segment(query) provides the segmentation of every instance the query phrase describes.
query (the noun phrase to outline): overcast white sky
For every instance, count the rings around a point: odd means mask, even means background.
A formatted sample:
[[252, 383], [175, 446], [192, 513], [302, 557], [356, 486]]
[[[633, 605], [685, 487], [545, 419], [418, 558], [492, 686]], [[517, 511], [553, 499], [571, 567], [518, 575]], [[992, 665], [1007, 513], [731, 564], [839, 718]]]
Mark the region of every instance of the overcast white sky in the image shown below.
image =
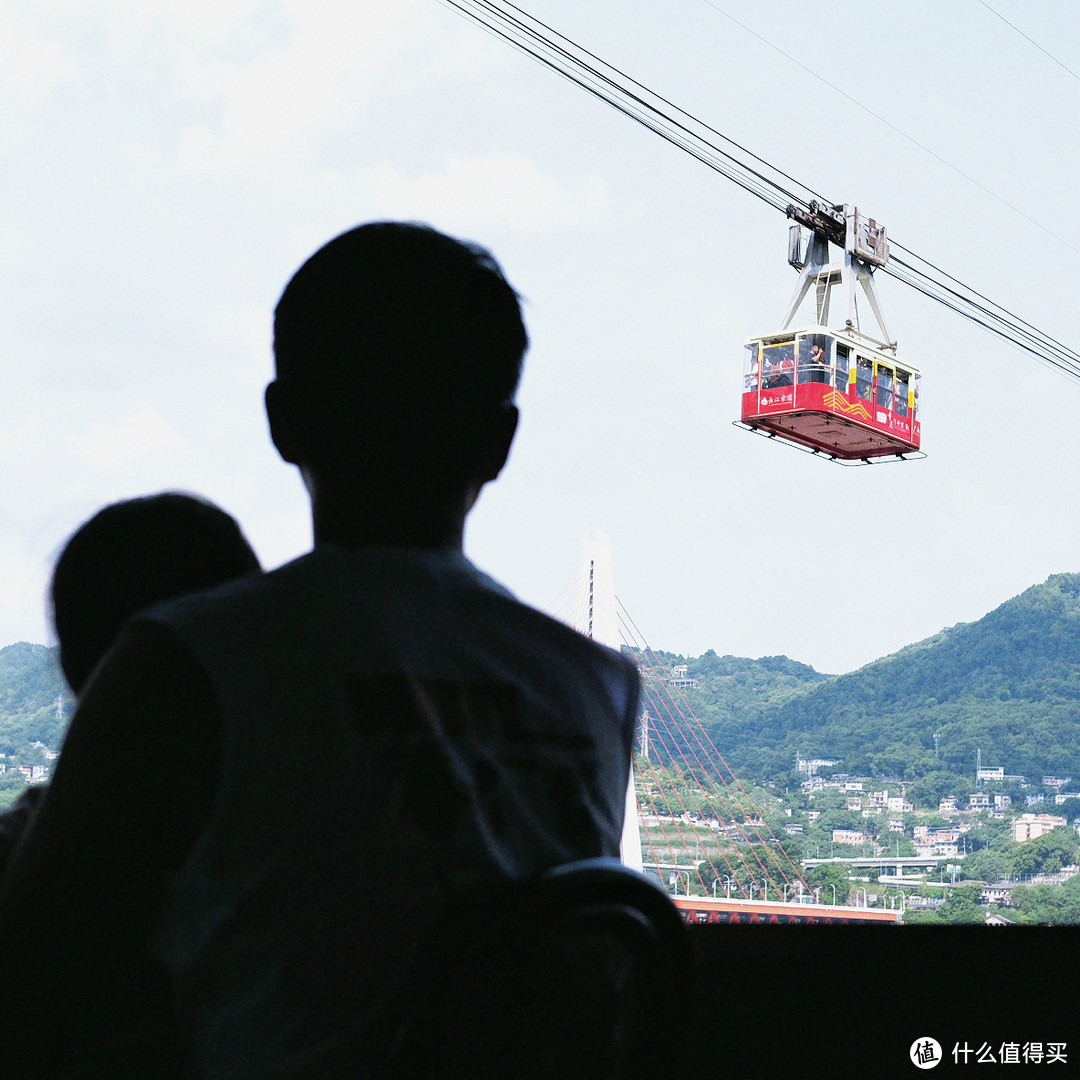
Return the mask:
[[[260, 395], [271, 373], [270, 314], [284, 282], [315, 247], [356, 222], [386, 217], [417, 219], [490, 246], [523, 296], [533, 343], [521, 392], [522, 428], [505, 476], [481, 498], [465, 539], [472, 559], [530, 602], [545, 607], [574, 581], [586, 531], [610, 533], [618, 595], [651, 645], [684, 653], [785, 654], [828, 672], [847, 671], [957, 622], [974, 619], [1051, 573], [1080, 571], [1080, 388], [886, 276], [878, 284], [890, 330], [904, 356], [923, 369], [924, 462], [846, 470], [736, 430], [744, 338], [778, 328], [793, 286], [784, 216], [432, 0], [116, 0], [92, 3], [7, 0], [0, 7], [0, 643], [50, 640], [42, 597], [53, 557], [66, 535], [104, 502], [171, 487], [202, 492], [238, 516], [267, 566], [306, 551], [310, 538], [303, 488], [267, 440]], [[891, 236], [1075, 348], [1080, 256], [731, 22], [721, 8], [1071, 243], [1080, 150], [1080, 83], [974, 0], [894, 4], [600, 0], [532, 0], [530, 11], [833, 200], [853, 203], [887, 225]], [[1080, 72], [1080, 10], [1071, 5], [995, 0], [995, 9]]]

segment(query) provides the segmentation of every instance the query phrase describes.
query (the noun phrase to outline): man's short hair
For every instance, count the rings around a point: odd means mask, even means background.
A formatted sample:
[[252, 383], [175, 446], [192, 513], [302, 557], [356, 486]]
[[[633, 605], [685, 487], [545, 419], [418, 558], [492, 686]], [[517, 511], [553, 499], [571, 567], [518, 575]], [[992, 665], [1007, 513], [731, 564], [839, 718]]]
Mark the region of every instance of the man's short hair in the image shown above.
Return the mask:
[[469, 435], [515, 395], [528, 342], [518, 297], [490, 252], [417, 223], [377, 222], [357, 227], [331, 240], [306, 261], [289, 282], [275, 310], [274, 345], [277, 380], [309, 405], [310, 419], [303, 437], [315, 456], [361, 454], [368, 463], [383, 451], [395, 459], [403, 443], [418, 457], [467, 453]]

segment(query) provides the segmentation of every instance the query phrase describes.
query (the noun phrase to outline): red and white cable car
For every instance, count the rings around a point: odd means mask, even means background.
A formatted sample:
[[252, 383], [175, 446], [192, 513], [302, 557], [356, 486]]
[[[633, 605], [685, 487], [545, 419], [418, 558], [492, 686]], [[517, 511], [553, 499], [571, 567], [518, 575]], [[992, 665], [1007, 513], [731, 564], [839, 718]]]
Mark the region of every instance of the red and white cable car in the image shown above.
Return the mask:
[[[885, 229], [871, 219], [861, 219], [855, 207], [824, 207], [812, 202], [809, 211], [790, 206], [787, 213], [801, 223], [791, 227], [788, 261], [802, 272], [781, 331], [755, 337], [746, 342], [741, 426], [849, 464], [920, 457], [919, 371], [897, 357], [895, 341], [890, 343], [872, 280], [872, 269], [889, 258]], [[855, 285], [861, 284], [885, 339], [877, 340], [858, 330]], [[811, 284], [816, 286], [817, 323], [801, 330], [788, 329]], [[831, 289], [842, 284], [849, 309], [842, 329], [828, 328]], [[845, 248], [843, 262], [829, 261], [829, 241]], [[803, 259], [801, 224], [811, 228], [812, 239]]]

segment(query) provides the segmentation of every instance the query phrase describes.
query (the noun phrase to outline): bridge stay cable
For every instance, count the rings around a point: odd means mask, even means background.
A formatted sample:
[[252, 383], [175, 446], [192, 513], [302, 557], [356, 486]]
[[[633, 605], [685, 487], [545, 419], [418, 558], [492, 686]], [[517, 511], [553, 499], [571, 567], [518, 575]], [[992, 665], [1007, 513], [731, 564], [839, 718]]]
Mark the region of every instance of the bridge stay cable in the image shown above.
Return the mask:
[[[772, 832], [754, 801], [714, 743], [677, 686], [669, 686], [666, 672], [620, 601], [622, 621], [628, 630], [626, 643], [638, 657], [644, 670], [643, 687], [659, 712], [661, 723], [666, 712], [677, 725], [683, 744], [689, 747], [691, 762], [685, 752], [669, 760], [696, 770], [696, 775], [704, 782], [712, 781], [714, 788], [706, 793], [706, 801], [712, 799], [724, 806], [738, 835], [736, 850], [741, 856], [744, 850], [752, 854], [762, 878], [779, 892], [784, 884], [791, 887], [800, 883], [809, 890], [802, 873], [779, 838]], [[763, 848], [777, 855], [767, 867], [757, 852]], [[750, 877], [759, 890], [763, 885], [753, 872]], [[739, 814], [747, 820], [747, 828], [738, 819]]]
[[[736, 891], [745, 895], [751, 881], [760, 890], [761, 882], [738, 846], [733, 844], [731, 852], [741, 864], [741, 870], [732, 864], [727, 847], [721, 844], [714, 850], [700, 840], [696, 832], [689, 842], [684, 835], [680, 823], [681, 818], [691, 819], [691, 814], [716, 813], [708, 792], [691, 810], [678, 786], [671, 780], [670, 769], [680, 764], [688, 764], [680, 758], [678, 734], [669, 727], [659, 702], [648, 685], [643, 685], [643, 696], [654, 711], [664, 733], [655, 730], [650, 736], [650, 744], [659, 743], [659, 750], [668, 763], [664, 777], [649, 757], [640, 757], [638, 792], [639, 801], [643, 798], [649, 803], [654, 821], [670, 860], [672, 869], [694, 874], [703, 890], [708, 889], [701, 871], [701, 863], [706, 863], [717, 878], [722, 878], [713, 855], [716, 850], [736, 885]], [[652, 842], [649, 823], [641, 819], [640, 826], [656, 865], [665, 865]], [[700, 846], [703, 859], [685, 864], [679, 864], [677, 853], [695, 851]], [[726, 799], [717, 791], [713, 796], [724, 808], [727, 815], [732, 814]], [[673, 816], [671, 812], [673, 802], [681, 813]], [[659, 804], [653, 794], [654, 788], [661, 798]], [[674, 829], [675, 839], [669, 835], [669, 825]]]

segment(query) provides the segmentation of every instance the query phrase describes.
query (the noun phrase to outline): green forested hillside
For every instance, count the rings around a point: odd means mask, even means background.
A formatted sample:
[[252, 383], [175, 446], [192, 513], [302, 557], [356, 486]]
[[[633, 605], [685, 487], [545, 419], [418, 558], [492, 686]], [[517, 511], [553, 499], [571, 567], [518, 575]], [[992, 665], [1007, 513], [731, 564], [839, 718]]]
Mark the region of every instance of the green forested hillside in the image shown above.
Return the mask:
[[9, 756], [19, 753], [35, 741], [40, 741], [52, 750], [59, 747], [70, 710], [71, 701], [56, 658], [56, 648], [21, 642], [0, 649], [0, 752]]
[[[696, 660], [663, 654], [665, 663], [686, 662], [700, 685], [685, 696], [733, 767], [767, 777], [789, 774], [797, 752], [804, 757], [840, 758], [843, 771], [863, 775], [885, 774], [913, 780], [937, 771], [974, 772], [976, 751], [982, 750], [982, 762], [1038, 781], [1044, 773], [1080, 777], [1080, 575], [1061, 573], [1011, 599], [976, 623], [958, 625], [849, 674], [829, 679], [785, 658], [744, 661], [708, 653]], [[935, 759], [934, 733], [938, 734], [938, 755]]]
[[[774, 769], [759, 736], [764, 719], [788, 702], [802, 697], [832, 678], [782, 655], [753, 659], [725, 655], [721, 657], [711, 650], [700, 657], [691, 658], [661, 651], [652, 651], [644, 670], [653, 670], [657, 662], [669, 672], [675, 665], [687, 664], [690, 675], [699, 682], [696, 688], [682, 690], [683, 695], [697, 717], [706, 725], [717, 747], [733, 767], [749, 769], [759, 775], [770, 774], [784, 767], [783, 762]], [[695, 753], [683, 742], [680, 718], [671, 716], [667, 691], [656, 683], [654, 679], [646, 678], [643, 683], [642, 705], [657, 722], [653, 727], [652, 752], [660, 764], [681, 753]], [[784, 761], [788, 770], [792, 768], [793, 758], [789, 755]]]
[[[661, 652], [654, 655], [665, 668], [685, 662], [699, 685], [683, 693], [732, 768], [752, 776], [781, 779], [790, 775], [797, 753], [806, 758], [841, 758], [840, 770], [859, 775], [889, 775], [912, 781], [939, 774], [973, 774], [976, 752], [982, 750], [982, 763], [1037, 781], [1046, 773], [1074, 777], [1080, 787], [1080, 575], [1060, 574], [1004, 603], [978, 622], [958, 625], [846, 675], [832, 677], [783, 656], [752, 660], [708, 652], [697, 659]], [[65, 693], [53, 648], [19, 642], [0, 650], [0, 753], [17, 756], [36, 741], [58, 748], [71, 704]], [[656, 686], [646, 681], [644, 704], [656, 717], [665, 707]]]

